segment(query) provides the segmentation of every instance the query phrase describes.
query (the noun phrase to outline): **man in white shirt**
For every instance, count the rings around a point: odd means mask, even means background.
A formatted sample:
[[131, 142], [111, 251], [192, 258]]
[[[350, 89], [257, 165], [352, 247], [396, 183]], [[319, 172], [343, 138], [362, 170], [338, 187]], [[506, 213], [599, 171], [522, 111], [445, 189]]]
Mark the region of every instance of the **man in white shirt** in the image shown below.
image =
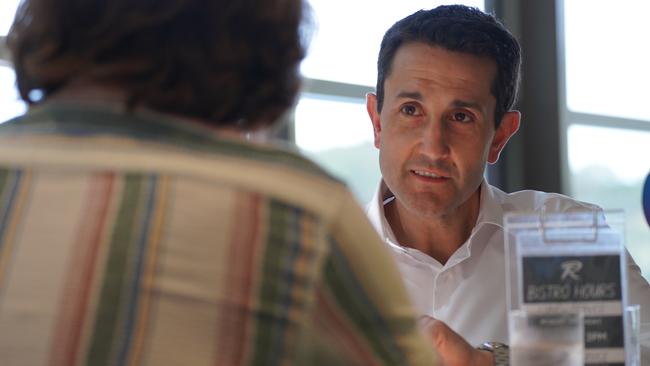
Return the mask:
[[[417, 309], [423, 314], [442, 320], [472, 344], [508, 341], [503, 226], [503, 214], [508, 211], [536, 211], [545, 210], [559, 212], [595, 207], [558, 194], [524, 191], [508, 194], [488, 184], [484, 179], [485, 163], [495, 163], [508, 140], [519, 128], [520, 113], [513, 110], [519, 76], [520, 48], [514, 37], [492, 16], [475, 9], [462, 6], [442, 6], [432, 10], [417, 12], [396, 23], [385, 34], [379, 55], [377, 93], [367, 95], [367, 109], [373, 125], [375, 146], [379, 149], [382, 178], [374, 198], [368, 206], [368, 216], [393, 253]], [[650, 322], [650, 288], [629, 256], [629, 302], [641, 304], [643, 322]]]

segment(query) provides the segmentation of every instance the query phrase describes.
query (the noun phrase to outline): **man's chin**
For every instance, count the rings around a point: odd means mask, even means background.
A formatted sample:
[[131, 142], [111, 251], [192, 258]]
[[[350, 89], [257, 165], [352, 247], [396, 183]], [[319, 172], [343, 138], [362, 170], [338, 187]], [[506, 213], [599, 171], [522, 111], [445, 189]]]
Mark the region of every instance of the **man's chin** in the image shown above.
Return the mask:
[[439, 197], [429, 194], [417, 194], [419, 195], [414, 195], [408, 198], [408, 202], [403, 202], [404, 205], [412, 212], [423, 218], [434, 218], [447, 215], [451, 213], [456, 205], [452, 201], [440, 199]]

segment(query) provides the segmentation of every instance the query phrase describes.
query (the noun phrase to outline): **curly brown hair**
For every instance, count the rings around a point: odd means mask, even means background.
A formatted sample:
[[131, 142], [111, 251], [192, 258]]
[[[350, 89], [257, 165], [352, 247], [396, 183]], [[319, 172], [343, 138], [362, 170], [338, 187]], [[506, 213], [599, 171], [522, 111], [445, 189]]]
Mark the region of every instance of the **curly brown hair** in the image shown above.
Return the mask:
[[[20, 95], [28, 104], [38, 103], [81, 76], [95, 82], [117, 85], [127, 92], [129, 107], [142, 106], [160, 111], [204, 119], [218, 126], [235, 126], [246, 129], [273, 123], [293, 102], [300, 85], [299, 64], [305, 54], [301, 27], [304, 23], [302, 0], [23, 0], [8, 38], [8, 45], [12, 53]], [[42, 93], [43, 99], [33, 100], [34, 91]]]

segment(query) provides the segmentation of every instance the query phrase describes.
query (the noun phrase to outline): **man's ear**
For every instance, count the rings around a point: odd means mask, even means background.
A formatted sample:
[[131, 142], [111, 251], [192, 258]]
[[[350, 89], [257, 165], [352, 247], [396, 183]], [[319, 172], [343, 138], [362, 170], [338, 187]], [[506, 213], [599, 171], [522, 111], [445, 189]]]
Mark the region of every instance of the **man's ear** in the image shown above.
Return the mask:
[[492, 164], [496, 163], [501, 152], [509, 140], [517, 131], [519, 127], [521, 115], [519, 111], [510, 111], [505, 113], [501, 120], [500, 124], [497, 128], [489, 149], [488, 159], [488, 163]]
[[381, 131], [380, 114], [377, 108], [377, 97], [375, 93], [366, 93], [366, 105], [367, 111], [371, 121], [373, 127], [374, 141], [374, 146], [379, 149], [380, 146], [380, 135]]

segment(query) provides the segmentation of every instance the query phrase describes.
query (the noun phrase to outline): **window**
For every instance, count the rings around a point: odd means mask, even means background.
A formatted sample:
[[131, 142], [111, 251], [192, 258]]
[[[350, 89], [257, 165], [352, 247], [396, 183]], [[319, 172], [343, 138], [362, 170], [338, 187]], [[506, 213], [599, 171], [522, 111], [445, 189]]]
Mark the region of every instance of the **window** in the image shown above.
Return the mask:
[[333, 174], [346, 179], [349, 188], [353, 191], [360, 202], [369, 202], [380, 177], [378, 166], [378, 152], [372, 144], [372, 128], [367, 116], [365, 105], [357, 99], [316, 96], [307, 94], [302, 96], [296, 108], [295, 115], [295, 120], [300, 122], [295, 124], [295, 139], [303, 147], [304, 153], [327, 167]]
[[13, 69], [8, 65], [3, 65], [0, 59], [0, 123], [19, 115], [25, 112], [25, 105], [19, 98], [15, 85], [15, 75]]
[[624, 209], [626, 218], [626, 245], [647, 279], [650, 275], [650, 231], [643, 217], [641, 204], [642, 184], [650, 169], [650, 111], [647, 107], [650, 96], [647, 87], [650, 83], [650, 44], [646, 39], [650, 31], [650, 25], [643, 16], [650, 11], [650, 3], [644, 0], [622, 0], [614, 6], [608, 1], [572, 0], [563, 2], [563, 30], [565, 47], [562, 70], [565, 87], [563, 122], [566, 128], [567, 191], [575, 198], [597, 204], [606, 209]]
[[8, 32], [12, 22], [18, 6], [20, 0], [3, 0], [0, 4], [0, 36], [6, 36]]
[[[376, 62], [381, 40], [386, 30], [398, 20], [420, 9], [429, 9], [445, 3], [453, 4], [455, 1], [408, 0], [404, 1], [384, 0], [309, 0], [316, 28], [312, 38], [308, 54], [301, 67], [303, 73], [307, 78], [335, 81], [351, 84], [373, 86], [376, 81]], [[483, 8], [483, 0], [460, 1], [467, 5]]]
[[23, 113], [26, 109], [24, 103], [19, 100], [17, 92], [15, 88], [15, 75], [8, 60], [8, 56], [5, 43], [6, 36], [10, 27], [19, 2], [19, 0], [3, 0], [0, 3], [0, 123]]
[[[348, 183], [360, 203], [364, 204], [369, 201], [379, 181], [378, 151], [374, 148], [371, 124], [365, 108], [365, 94], [374, 90], [376, 79], [376, 64], [381, 40], [386, 30], [398, 20], [420, 9], [428, 9], [443, 4], [460, 3], [456, 1], [406, 0], [402, 1], [384, 0], [310, 0], [315, 27], [307, 57], [300, 68], [307, 80], [305, 90], [296, 108], [294, 131], [295, 142], [302, 151]], [[470, 0], [459, 2], [484, 9], [484, 0]]]
[[628, 249], [647, 276], [650, 269], [650, 233], [641, 209], [641, 193], [645, 176], [650, 170], [650, 131], [636, 131], [629, 129], [614, 128], [572, 124], [568, 130], [569, 163], [571, 171], [571, 184], [572, 196], [580, 200], [596, 203], [602, 207], [612, 209], [616, 208], [624, 209], [626, 222], [626, 241]]
[[566, 81], [567, 103], [569, 110], [576, 112], [647, 121], [650, 125], [650, 110], [646, 107], [650, 96], [648, 89], [650, 83], [650, 43], [647, 38], [650, 33], [650, 23], [646, 21], [647, 15], [650, 11], [650, 2], [643, 0], [624, 0], [614, 6], [608, 1], [572, 0], [564, 2], [565, 19]]

